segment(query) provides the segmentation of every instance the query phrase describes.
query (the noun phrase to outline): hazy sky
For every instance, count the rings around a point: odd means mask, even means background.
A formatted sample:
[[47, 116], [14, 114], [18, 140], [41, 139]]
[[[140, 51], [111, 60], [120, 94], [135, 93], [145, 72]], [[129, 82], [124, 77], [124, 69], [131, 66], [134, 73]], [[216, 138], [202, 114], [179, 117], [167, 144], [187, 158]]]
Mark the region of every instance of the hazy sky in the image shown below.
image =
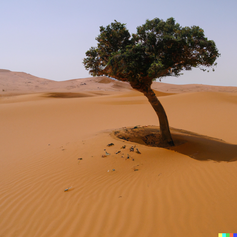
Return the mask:
[[120, 0], [118, 1], [108, 0], [6, 0], [1, 0], [0, 7], [0, 68], [15, 71], [22, 71], [36, 76], [59, 81], [64, 80], [89, 77], [89, 73], [85, 70], [82, 61], [85, 56], [85, 52], [92, 46], [96, 46], [96, 42], [95, 38], [99, 33], [99, 26], [106, 26], [115, 20], [125, 23], [131, 34], [136, 32], [136, 27], [145, 23], [146, 19], [152, 19], [156, 17], [165, 20], [170, 17], [174, 17], [176, 21], [182, 26], [188, 26], [197, 25], [204, 29], [205, 35], [210, 39], [215, 41], [221, 55], [215, 72], [203, 72], [197, 69], [184, 73], [184, 75], [177, 78], [167, 77], [161, 80], [164, 82], [181, 84], [192, 83], [217, 85], [232, 86], [237, 86], [237, 13], [237, 0], [161, 0]]

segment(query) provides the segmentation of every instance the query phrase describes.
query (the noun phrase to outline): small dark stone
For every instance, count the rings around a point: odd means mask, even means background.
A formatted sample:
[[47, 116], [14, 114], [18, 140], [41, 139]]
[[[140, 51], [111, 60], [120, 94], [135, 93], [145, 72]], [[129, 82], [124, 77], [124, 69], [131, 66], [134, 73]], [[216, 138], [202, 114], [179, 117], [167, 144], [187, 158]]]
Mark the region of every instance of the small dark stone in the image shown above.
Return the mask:
[[131, 145], [130, 152], [134, 152], [134, 147], [132, 146]]
[[141, 154], [141, 153], [138, 149], [137, 147], [136, 149], [136, 153]]

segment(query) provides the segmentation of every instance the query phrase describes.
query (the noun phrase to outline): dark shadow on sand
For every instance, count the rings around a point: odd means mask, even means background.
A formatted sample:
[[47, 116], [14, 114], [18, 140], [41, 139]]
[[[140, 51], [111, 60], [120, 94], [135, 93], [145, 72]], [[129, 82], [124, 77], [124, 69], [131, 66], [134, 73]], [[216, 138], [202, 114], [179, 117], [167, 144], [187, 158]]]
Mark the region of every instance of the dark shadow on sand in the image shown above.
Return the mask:
[[237, 160], [237, 145], [227, 143], [221, 140], [201, 135], [184, 130], [171, 128], [172, 137], [175, 143], [175, 147], [165, 147], [161, 144], [160, 140], [159, 127], [152, 126], [142, 127], [139, 126], [134, 128], [123, 128], [113, 132], [113, 135], [118, 138], [121, 139], [137, 143], [154, 147], [161, 147], [181, 153], [197, 160], [204, 161], [211, 160], [219, 162], [224, 161], [229, 162]]
[[60, 98], [73, 98], [88, 97], [92, 97], [93, 95], [88, 94], [84, 93], [80, 93], [64, 92], [51, 92], [53, 93], [48, 93], [44, 94], [45, 97]]

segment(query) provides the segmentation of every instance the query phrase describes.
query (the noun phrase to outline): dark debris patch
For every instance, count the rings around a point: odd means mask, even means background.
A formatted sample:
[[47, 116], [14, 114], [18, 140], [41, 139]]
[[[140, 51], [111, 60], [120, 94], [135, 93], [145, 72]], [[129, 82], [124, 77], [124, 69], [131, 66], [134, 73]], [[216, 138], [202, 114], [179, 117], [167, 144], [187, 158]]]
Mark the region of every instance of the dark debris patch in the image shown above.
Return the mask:
[[134, 126], [136, 127], [128, 128], [122, 128], [113, 132], [112, 135], [120, 139], [128, 141], [133, 142], [144, 145], [146, 145], [154, 147], [165, 147], [161, 140], [161, 137], [159, 128], [154, 126]]

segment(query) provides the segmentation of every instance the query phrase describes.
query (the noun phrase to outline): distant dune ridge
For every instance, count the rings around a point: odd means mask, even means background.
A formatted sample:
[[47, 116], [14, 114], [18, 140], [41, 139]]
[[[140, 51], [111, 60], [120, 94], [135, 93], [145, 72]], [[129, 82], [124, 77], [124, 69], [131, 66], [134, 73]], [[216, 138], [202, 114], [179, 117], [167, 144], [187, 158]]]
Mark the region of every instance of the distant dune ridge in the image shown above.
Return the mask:
[[117, 91], [122, 89], [127, 90], [132, 90], [129, 84], [113, 80], [106, 77], [77, 79], [70, 80], [64, 81], [55, 81], [36, 77], [26, 73], [22, 72], [13, 72], [6, 70], [0, 70], [0, 93], [19, 94], [24, 93], [28, 93], [49, 92], [47, 91], [56, 92], [70, 92], [93, 91]]
[[[0, 94], [15, 94], [28, 93], [49, 92], [47, 91], [56, 92], [70, 92], [93, 91], [113, 91], [128, 90], [132, 90], [128, 82], [122, 82], [105, 77], [94, 77], [75, 79], [63, 81], [55, 81], [37, 77], [31, 75], [23, 72], [13, 72], [9, 70], [0, 69]], [[204, 85], [197, 85], [193, 84], [187, 85], [175, 85], [158, 82], [153, 82], [152, 88], [161, 92], [172, 93], [197, 92], [202, 91], [225, 92], [237, 92], [237, 87], [210, 86]]]
[[[0, 74], [0, 225], [0, 236], [49, 237], [147, 237], [168, 236], [216, 237], [218, 233], [236, 233], [237, 193], [237, 135], [236, 131], [237, 111], [237, 88], [199, 85], [174, 85], [157, 82], [153, 82], [153, 88], [166, 110], [176, 146], [170, 149], [148, 146], [145, 141], [149, 141], [150, 130], [154, 137], [159, 124], [155, 112], [142, 94], [131, 89], [128, 83], [116, 81], [106, 77], [76, 79], [59, 82], [40, 78], [21, 72], [13, 72], [1, 69]], [[139, 143], [131, 139], [129, 131], [135, 132], [143, 129], [145, 135], [141, 137]], [[121, 133], [120, 139], [112, 134], [117, 131], [125, 131], [127, 136]]]

